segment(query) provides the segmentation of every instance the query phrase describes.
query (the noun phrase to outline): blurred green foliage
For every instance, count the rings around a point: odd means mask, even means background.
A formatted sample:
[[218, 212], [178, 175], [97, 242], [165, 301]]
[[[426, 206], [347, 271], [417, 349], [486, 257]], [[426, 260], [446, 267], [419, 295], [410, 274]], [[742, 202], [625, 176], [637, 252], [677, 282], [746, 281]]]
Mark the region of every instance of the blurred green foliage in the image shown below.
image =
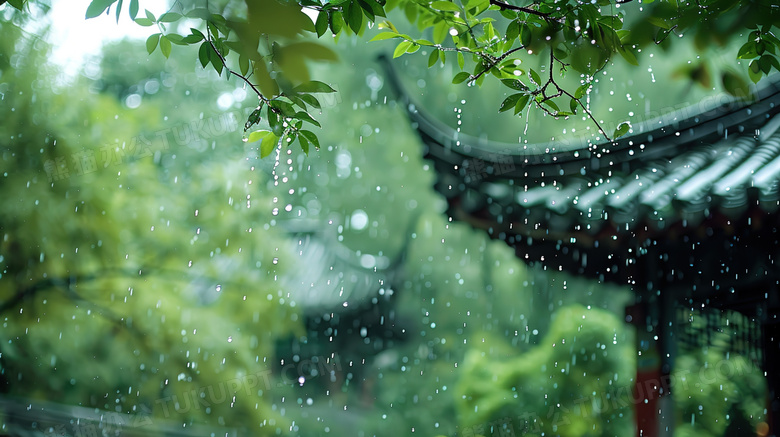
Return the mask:
[[[609, 398], [610, 391], [614, 397], [619, 386], [631, 390], [633, 377], [632, 371], [635, 367], [632, 337], [628, 335], [622, 321], [609, 312], [574, 305], [562, 308], [554, 314], [552, 324], [539, 345], [515, 358], [510, 344], [500, 345], [501, 339], [482, 339], [475, 348], [468, 351], [464, 365], [465, 377], [458, 387], [463, 399], [458, 403], [462, 423], [472, 426], [491, 422], [504, 417], [512, 418], [517, 432], [523, 435], [559, 435], [574, 436], [597, 435], [627, 435], [633, 433], [632, 405], [624, 399], [612, 406]], [[485, 352], [503, 347], [504, 360], [498, 361]]]
[[[258, 216], [244, 207], [251, 171], [228, 158], [214, 160], [195, 150], [197, 141], [191, 140], [175, 150], [159, 141], [146, 143], [164, 123], [197, 120], [197, 113], [162, 116], [161, 112], [176, 114], [172, 107], [151, 104], [147, 111], [124, 108], [115, 95], [90, 93], [90, 83], [80, 80], [61, 88], [51, 84], [57, 79], [37, 40], [8, 23], [2, 23], [2, 58], [12, 60], [1, 69], [3, 90], [0, 175], [3, 198], [0, 219], [2, 230], [0, 296], [2, 315], [2, 390], [4, 394], [137, 414], [143, 405], [163, 419], [163, 399], [268, 369], [275, 336], [301, 330], [294, 308], [279, 303], [270, 277], [277, 272], [270, 253], [255, 251], [246, 236], [272, 243], [276, 233], [252, 226]], [[272, 435], [284, 419], [266, 403], [256, 403], [256, 393], [238, 389], [234, 402], [215, 404], [210, 411], [190, 409], [175, 421], [266, 424]], [[166, 73], [151, 69], [139, 81], [150, 80]], [[176, 93], [170, 85], [165, 102]], [[119, 89], [121, 83], [111, 83], [106, 89]], [[262, 204], [263, 194], [254, 196]]]

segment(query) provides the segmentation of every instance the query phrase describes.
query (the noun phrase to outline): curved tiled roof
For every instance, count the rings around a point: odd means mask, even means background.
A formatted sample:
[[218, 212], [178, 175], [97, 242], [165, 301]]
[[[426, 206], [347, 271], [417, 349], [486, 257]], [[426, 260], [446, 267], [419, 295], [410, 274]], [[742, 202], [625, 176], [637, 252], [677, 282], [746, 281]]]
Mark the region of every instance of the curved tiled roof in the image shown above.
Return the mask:
[[721, 104], [691, 108], [633, 127], [631, 135], [609, 143], [591, 144], [584, 140], [534, 145], [496, 143], [465, 135], [433, 118], [410, 99], [388, 59], [384, 60], [387, 78], [425, 145], [425, 157], [433, 162], [437, 173], [436, 189], [447, 198], [449, 216], [483, 230], [514, 247], [521, 258], [551, 268], [622, 283], [643, 284], [650, 289], [662, 282], [682, 281], [693, 296], [701, 292], [704, 299], [734, 285], [742, 288], [780, 279], [774, 264], [780, 253], [780, 189], [780, 81], [770, 77], [749, 102], [724, 97]]
[[715, 108], [702, 108], [699, 113], [686, 116], [690, 109], [665, 117], [661, 126], [657, 119], [633, 128], [633, 135], [605, 144], [584, 143], [562, 152], [560, 143], [530, 146], [490, 142], [465, 135], [437, 121], [411, 101], [390, 66], [389, 79], [407, 110], [410, 118], [427, 147], [426, 156], [434, 161], [439, 177], [436, 189], [467, 213], [491, 217], [498, 222], [519, 224], [531, 234], [540, 229], [554, 233], [588, 230], [594, 232], [609, 226], [617, 232], [630, 231], [648, 224], [661, 229], [678, 221], [685, 226], [696, 225], [716, 212], [732, 218], [743, 215], [749, 207], [756, 205], [763, 211], [774, 212], [780, 204], [780, 115], [780, 81], [771, 82], [756, 93], [759, 99], [749, 104], [732, 99]]

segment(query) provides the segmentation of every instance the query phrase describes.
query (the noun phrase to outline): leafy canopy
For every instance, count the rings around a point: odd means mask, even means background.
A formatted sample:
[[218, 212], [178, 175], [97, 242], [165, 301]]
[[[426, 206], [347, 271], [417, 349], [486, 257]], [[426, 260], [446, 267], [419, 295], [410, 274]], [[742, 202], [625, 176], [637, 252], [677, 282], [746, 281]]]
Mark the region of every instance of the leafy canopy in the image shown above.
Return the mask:
[[[262, 156], [297, 140], [304, 152], [320, 146], [316, 135], [309, 126], [320, 127], [310, 111], [321, 107], [315, 94], [335, 92], [328, 84], [311, 80], [307, 61], [336, 61], [335, 53], [310, 37], [362, 35], [376, 23], [381, 31], [370, 41], [397, 40], [393, 57], [417, 52], [422, 47], [429, 47], [428, 67], [449, 62], [457, 67], [452, 82], [478, 86], [491, 75], [511, 91], [499, 106], [499, 111], [512, 111], [518, 116], [529, 106], [555, 117], [585, 114], [597, 127], [607, 141], [630, 132], [630, 125], [622, 122], [611, 135], [605, 132], [589, 109], [587, 97], [595, 75], [616, 60], [638, 65], [638, 59], [648, 47], [660, 46], [668, 50], [684, 39], [692, 39], [699, 50], [710, 45], [728, 46], [736, 37], [744, 41], [734, 58], [747, 61], [747, 75], [755, 84], [774, 70], [780, 70], [778, 28], [780, 9], [770, 0], [707, 0], [689, 1], [667, 0], [525, 0], [513, 2], [498, 0], [230, 0], [218, 6], [200, 7], [191, 2], [175, 1], [171, 10], [157, 17], [147, 10], [141, 12], [138, 0], [93, 0], [86, 11], [86, 19], [114, 12], [118, 20], [124, 6], [132, 19], [140, 25], [159, 29], [145, 43], [150, 54], [157, 50], [168, 58], [174, 45], [199, 45], [198, 58], [204, 68], [211, 65], [219, 75], [238, 77], [258, 95], [259, 103], [246, 122], [247, 141], [261, 141]], [[745, 97], [750, 93], [748, 83], [730, 69], [717, 72], [724, 89], [732, 95]], [[711, 89], [713, 72], [705, 61], [685, 67], [687, 77]], [[386, 16], [393, 9], [402, 11], [408, 27], [417, 26], [414, 34], [401, 32]], [[522, 66], [532, 56], [544, 60], [539, 70]], [[28, 0], [7, 1], [20, 10]], [[176, 33], [191, 23], [199, 23], [182, 34]]]

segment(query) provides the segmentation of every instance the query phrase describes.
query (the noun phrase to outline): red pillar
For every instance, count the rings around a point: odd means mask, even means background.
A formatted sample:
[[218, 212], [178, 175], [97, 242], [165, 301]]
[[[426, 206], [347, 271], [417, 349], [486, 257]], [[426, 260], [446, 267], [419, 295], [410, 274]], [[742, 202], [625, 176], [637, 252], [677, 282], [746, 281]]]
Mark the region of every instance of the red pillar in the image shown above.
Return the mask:
[[637, 359], [637, 371], [634, 389], [636, 432], [637, 437], [659, 437], [659, 407], [658, 402], [661, 395], [662, 374], [661, 367], [661, 358], [658, 341], [654, 340], [655, 329], [648, 319], [645, 304], [637, 304], [626, 308], [626, 321], [636, 327], [636, 341], [638, 354]]

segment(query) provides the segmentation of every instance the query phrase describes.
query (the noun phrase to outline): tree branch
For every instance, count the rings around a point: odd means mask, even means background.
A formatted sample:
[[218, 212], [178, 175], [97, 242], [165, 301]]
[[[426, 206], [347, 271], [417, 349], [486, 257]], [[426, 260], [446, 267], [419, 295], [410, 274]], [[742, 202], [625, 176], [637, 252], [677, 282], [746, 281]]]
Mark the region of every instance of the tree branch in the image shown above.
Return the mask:
[[[534, 96], [541, 94], [542, 99], [536, 101], [536, 106], [549, 115], [554, 116], [558, 116], [558, 111], [554, 112], [541, 105], [545, 102], [564, 95], [576, 101], [585, 113], [595, 125], [601, 134], [603, 134], [606, 140], [611, 142], [612, 140], [595, 118], [592, 113], [584, 104], [581, 99], [576, 97], [558, 85], [553, 76], [554, 65], [556, 61], [562, 65], [567, 65], [556, 58], [551, 47], [550, 50], [549, 75], [547, 81], [537, 89], [530, 93]], [[556, 93], [548, 96], [545, 89], [550, 86], [555, 87]]]
[[604, 136], [606, 140], [611, 142], [612, 140], [599, 123], [595, 118], [590, 110], [582, 103], [581, 99], [576, 98], [570, 93], [564, 90], [561, 90], [563, 94], [577, 101], [577, 103], [581, 106], [583, 110]]
[[260, 100], [267, 104], [271, 101], [261, 93], [262, 92], [245, 76], [236, 72], [228, 67], [226, 60], [222, 54], [217, 49], [212, 40], [211, 35], [207, 27], [208, 40], [209, 44], [214, 51], [218, 56], [222, 62], [224, 67], [229, 73], [234, 75], [238, 77], [243, 80], [246, 84], [250, 86], [252, 90], [256, 93]]
[[509, 56], [513, 53], [517, 51], [525, 48], [525, 46], [521, 46], [510, 50], [506, 52], [500, 56], [496, 58], [483, 53], [476, 53], [481, 56], [488, 61], [490, 65], [477, 74], [469, 76], [469, 80], [472, 81], [476, 80]]
[[502, 9], [512, 10], [517, 11], [523, 12], [538, 16], [544, 18], [549, 17], [550, 13], [544, 13], [525, 7], [516, 6], [502, 1], [496, 0], [490, 0], [490, 4], [498, 7]]
[[655, 44], [660, 44], [669, 37], [669, 35], [679, 26], [675, 24], [674, 26], [667, 30], [660, 33], [664, 33], [663, 37], [659, 40], [654, 40]]

